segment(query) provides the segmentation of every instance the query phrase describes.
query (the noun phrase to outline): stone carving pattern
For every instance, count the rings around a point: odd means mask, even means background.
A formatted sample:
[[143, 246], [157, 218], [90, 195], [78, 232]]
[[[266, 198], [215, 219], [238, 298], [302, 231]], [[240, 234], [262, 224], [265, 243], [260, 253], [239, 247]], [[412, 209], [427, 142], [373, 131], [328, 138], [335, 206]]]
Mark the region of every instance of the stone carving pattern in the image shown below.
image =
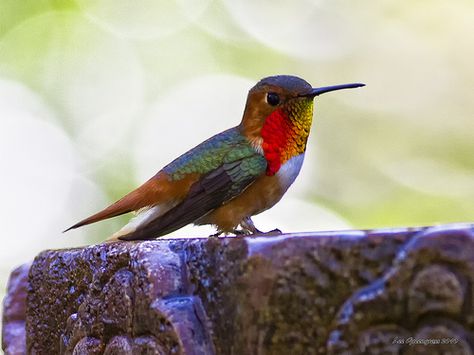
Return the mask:
[[354, 293], [340, 308], [327, 342], [327, 354], [473, 354], [474, 298], [474, 231], [471, 225], [457, 230], [433, 227], [419, 233], [401, 248], [391, 268], [380, 278]]

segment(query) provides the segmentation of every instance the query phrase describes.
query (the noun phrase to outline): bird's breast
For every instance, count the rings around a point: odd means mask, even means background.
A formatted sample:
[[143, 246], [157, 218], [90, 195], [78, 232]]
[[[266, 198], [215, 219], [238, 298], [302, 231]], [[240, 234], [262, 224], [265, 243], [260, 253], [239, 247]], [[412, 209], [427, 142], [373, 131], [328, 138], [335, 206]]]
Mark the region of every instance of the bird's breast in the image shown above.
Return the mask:
[[283, 191], [286, 191], [289, 187], [294, 181], [298, 175], [301, 169], [304, 159], [305, 153], [301, 153], [301, 154], [294, 156], [281, 165], [280, 169], [278, 171], [275, 176], [279, 181], [279, 183]]

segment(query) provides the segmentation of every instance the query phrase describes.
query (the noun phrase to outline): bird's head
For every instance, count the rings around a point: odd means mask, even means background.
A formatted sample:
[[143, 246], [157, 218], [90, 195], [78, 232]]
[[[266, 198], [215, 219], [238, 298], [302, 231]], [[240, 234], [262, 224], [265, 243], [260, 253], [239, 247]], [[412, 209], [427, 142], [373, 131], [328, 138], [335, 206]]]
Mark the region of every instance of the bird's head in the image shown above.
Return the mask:
[[[263, 78], [249, 91], [243, 118], [240, 126], [244, 135], [249, 138], [256, 147], [261, 147], [265, 140], [274, 140], [268, 144], [287, 144], [282, 141], [291, 136], [296, 136], [304, 139], [304, 146], [311, 127], [313, 112], [313, 102], [315, 97], [324, 93], [337, 90], [360, 87], [365, 84], [356, 83], [314, 88], [306, 81], [295, 76], [285, 75], [280, 75]], [[282, 142], [275, 142], [275, 138], [280, 140]]]

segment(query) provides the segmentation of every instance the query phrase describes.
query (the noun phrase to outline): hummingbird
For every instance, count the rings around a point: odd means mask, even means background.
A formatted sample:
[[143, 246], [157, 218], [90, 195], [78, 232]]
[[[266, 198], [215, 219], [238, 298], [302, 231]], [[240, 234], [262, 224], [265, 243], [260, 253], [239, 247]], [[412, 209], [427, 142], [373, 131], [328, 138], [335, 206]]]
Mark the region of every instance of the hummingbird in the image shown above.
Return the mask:
[[[168, 234], [189, 224], [202, 225], [210, 224], [217, 228], [216, 235], [233, 233], [237, 235], [262, 233], [254, 224], [251, 218], [275, 205], [280, 200], [299, 174], [305, 157], [306, 145], [312, 125], [314, 98], [322, 94], [337, 90], [362, 87], [362, 82], [314, 88], [306, 81], [298, 77], [289, 75], [277, 75], [261, 79], [249, 92], [240, 124], [213, 136], [177, 158], [136, 189], [103, 210], [73, 225], [65, 231], [134, 211], [137, 215], [108, 239], [115, 240], [149, 240]], [[277, 229], [271, 232], [281, 232]]]

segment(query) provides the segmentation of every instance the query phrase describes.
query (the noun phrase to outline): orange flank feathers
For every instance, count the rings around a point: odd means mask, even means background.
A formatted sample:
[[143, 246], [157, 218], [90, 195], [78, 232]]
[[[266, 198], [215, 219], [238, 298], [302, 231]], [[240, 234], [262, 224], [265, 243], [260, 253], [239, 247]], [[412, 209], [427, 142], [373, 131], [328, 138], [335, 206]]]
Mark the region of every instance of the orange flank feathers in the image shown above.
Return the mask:
[[[142, 185], [122, 198], [103, 210], [79, 222], [68, 228], [64, 232], [103, 220], [121, 215], [130, 212], [159, 205], [173, 205], [180, 202], [186, 195], [191, 185], [199, 179], [199, 174], [190, 174], [184, 178], [178, 181], [171, 181], [165, 172], [159, 172], [154, 176]], [[173, 196], [173, 201], [169, 200]]]

